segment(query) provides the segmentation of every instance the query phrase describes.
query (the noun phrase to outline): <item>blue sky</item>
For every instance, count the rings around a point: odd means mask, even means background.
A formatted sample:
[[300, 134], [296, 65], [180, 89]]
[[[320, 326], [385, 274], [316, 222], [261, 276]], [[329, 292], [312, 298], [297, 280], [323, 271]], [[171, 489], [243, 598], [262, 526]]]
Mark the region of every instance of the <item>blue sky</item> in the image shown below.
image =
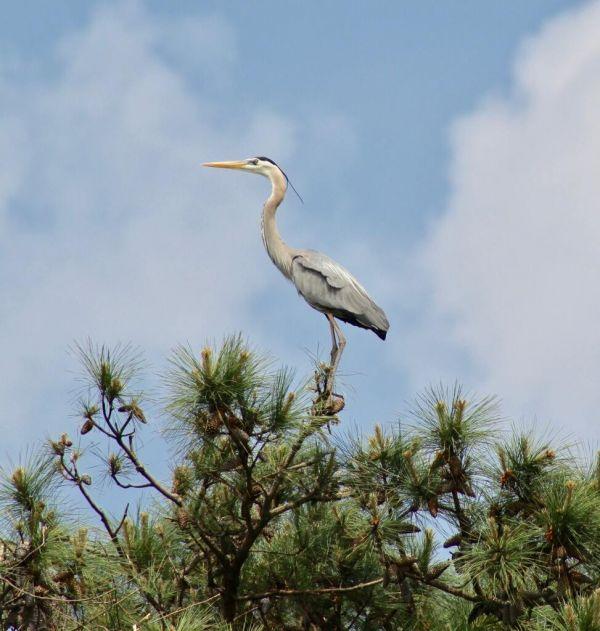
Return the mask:
[[[342, 423], [348, 428], [395, 420], [415, 393], [432, 383], [460, 381], [469, 389], [501, 396], [507, 414], [529, 424], [534, 418], [580, 440], [597, 440], [600, 301], [597, 286], [600, 186], [596, 183], [600, 50], [596, 35], [600, 22], [600, 4], [545, 0], [522, 2], [239, 3], [130, 1], [81, 3], [61, 1], [8, 3], [0, 11], [0, 282], [4, 297], [0, 318], [5, 337], [0, 365], [0, 413], [5, 420], [4, 449], [15, 454], [29, 441], [77, 426], [70, 414], [77, 395], [76, 363], [67, 350], [74, 340], [129, 341], [146, 352], [148, 387], [155, 383], [171, 347], [186, 341], [196, 347], [240, 329], [261, 349], [308, 374], [311, 353], [326, 353], [329, 337], [325, 320], [306, 306], [271, 265], [259, 239], [259, 213], [268, 190], [263, 179], [199, 169], [201, 161], [267, 155], [281, 163], [304, 198], [304, 206], [291, 196], [280, 210], [280, 228], [290, 245], [321, 249], [351, 269], [387, 311], [392, 326], [386, 344], [367, 332], [350, 329], [341, 371], [348, 402]], [[154, 458], [161, 439], [147, 438]]]

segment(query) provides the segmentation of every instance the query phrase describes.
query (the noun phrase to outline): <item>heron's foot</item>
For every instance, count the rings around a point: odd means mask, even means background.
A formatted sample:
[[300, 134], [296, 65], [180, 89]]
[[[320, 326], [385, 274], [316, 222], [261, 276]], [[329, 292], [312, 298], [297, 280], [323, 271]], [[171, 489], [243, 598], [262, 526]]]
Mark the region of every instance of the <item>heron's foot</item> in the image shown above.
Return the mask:
[[331, 416], [335, 416], [344, 409], [345, 405], [345, 401], [344, 396], [336, 393], [331, 393], [328, 398], [326, 402], [326, 409], [327, 415]]
[[336, 423], [340, 421], [335, 416], [345, 408], [345, 401], [343, 395], [333, 392], [335, 375], [332, 370], [334, 367], [326, 363], [320, 363], [315, 372], [315, 381], [314, 390], [316, 394], [313, 404], [313, 412], [315, 415], [332, 418], [327, 422], [328, 428], [330, 423]]
[[332, 422], [338, 422], [336, 415], [344, 409], [345, 405], [344, 397], [340, 394], [323, 392], [315, 398], [313, 410], [316, 415], [324, 417], [332, 417]]

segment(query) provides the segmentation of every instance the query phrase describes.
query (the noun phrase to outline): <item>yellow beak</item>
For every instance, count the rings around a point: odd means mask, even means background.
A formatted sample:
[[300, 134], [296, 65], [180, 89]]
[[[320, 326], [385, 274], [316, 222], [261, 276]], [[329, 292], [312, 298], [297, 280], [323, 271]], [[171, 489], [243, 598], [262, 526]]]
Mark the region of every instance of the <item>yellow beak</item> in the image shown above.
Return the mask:
[[246, 165], [246, 161], [226, 161], [224, 162], [208, 162], [203, 164], [202, 166], [218, 168], [231, 169], [243, 169]]

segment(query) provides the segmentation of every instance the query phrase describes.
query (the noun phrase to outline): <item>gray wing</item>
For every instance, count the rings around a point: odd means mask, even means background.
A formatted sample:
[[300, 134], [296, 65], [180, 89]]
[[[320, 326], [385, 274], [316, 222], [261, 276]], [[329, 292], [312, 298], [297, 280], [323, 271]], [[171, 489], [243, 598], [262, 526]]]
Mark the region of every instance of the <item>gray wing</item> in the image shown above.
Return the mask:
[[339, 319], [354, 325], [373, 330], [384, 339], [389, 326], [387, 318], [382, 309], [373, 301], [364, 288], [350, 272], [327, 256], [319, 252], [311, 250], [299, 250], [293, 257], [291, 273], [292, 280], [298, 291], [307, 302], [316, 309], [323, 312], [329, 312]]

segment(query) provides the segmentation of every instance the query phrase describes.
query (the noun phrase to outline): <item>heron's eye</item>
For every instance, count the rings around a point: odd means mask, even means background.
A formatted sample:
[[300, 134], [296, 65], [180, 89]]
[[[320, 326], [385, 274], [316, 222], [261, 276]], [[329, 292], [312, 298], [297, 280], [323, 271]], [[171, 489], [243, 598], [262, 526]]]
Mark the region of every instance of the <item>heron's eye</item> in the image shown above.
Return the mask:
[[252, 161], [251, 159], [251, 164], [256, 165], [258, 165], [259, 162], [258, 159], [253, 159]]

